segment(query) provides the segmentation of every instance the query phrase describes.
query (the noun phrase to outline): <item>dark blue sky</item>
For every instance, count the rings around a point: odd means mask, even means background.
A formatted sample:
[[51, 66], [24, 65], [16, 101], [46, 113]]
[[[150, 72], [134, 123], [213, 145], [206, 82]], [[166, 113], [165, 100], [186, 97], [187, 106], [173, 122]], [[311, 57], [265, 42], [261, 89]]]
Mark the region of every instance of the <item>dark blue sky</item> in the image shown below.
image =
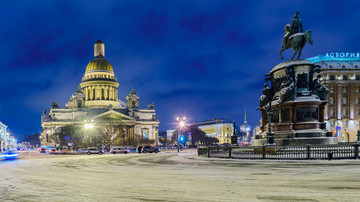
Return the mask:
[[[52, 101], [56, 101], [63, 107], [78, 85], [89, 61], [93, 59], [93, 43], [99, 39], [104, 41], [106, 48], [106, 59], [112, 64], [119, 83], [119, 98], [123, 101], [133, 86], [140, 97], [140, 106], [145, 109], [153, 100], [161, 122], [160, 131], [173, 127], [174, 117], [179, 114], [187, 115], [191, 121], [201, 121], [221, 117], [242, 124], [246, 107], [248, 122], [254, 126], [260, 118], [260, 112], [256, 110], [263, 85], [264, 74], [281, 61], [278, 57], [282, 39], [284, 25], [289, 23], [296, 11], [300, 11], [304, 29], [311, 29], [314, 45], [305, 47], [302, 57], [305, 58], [336, 51], [358, 52], [360, 33], [360, 14], [358, 1], [332, 1], [328, 0], [294, 1], [252, 1], [167, 0], [161, 1], [141, 0], [103, 1], [3, 1], [0, 10], [0, 35], [1, 43], [0, 54], [1, 60], [0, 73], [0, 120], [8, 126], [12, 134], [19, 139], [26, 135], [41, 132], [40, 118], [43, 110], [48, 110]], [[292, 50], [286, 50], [284, 59], [288, 60]]]

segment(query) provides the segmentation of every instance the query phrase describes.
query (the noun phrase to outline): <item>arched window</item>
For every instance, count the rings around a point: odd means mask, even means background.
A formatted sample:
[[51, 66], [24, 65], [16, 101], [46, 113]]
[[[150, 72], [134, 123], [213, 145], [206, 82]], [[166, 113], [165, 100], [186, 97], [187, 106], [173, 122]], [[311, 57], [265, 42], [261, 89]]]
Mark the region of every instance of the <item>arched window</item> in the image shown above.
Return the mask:
[[136, 108], [136, 102], [134, 100], [132, 103], [132, 108]]

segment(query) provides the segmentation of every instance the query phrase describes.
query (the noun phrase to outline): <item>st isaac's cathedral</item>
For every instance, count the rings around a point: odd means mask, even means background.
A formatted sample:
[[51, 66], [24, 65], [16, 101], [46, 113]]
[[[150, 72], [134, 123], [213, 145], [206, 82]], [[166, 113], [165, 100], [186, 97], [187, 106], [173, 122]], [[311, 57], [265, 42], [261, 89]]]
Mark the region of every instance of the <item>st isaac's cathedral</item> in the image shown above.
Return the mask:
[[159, 122], [155, 112], [154, 105], [150, 104], [147, 109], [139, 109], [139, 97], [133, 88], [126, 98], [126, 103], [118, 99], [118, 88], [119, 84], [114, 74], [113, 67], [105, 58], [105, 47], [103, 41], [97, 40], [94, 46], [94, 59], [88, 63], [85, 73], [77, 90], [66, 104], [66, 108], [61, 108], [54, 101], [48, 115], [44, 109], [41, 122], [43, 130], [41, 138], [43, 145], [50, 145], [55, 143], [52, 137], [53, 134], [58, 133], [61, 127], [72, 125], [76, 125], [81, 126], [90, 121], [96, 125], [97, 120], [106, 119], [114, 122], [119, 121], [126, 126], [124, 130], [125, 134], [125, 138], [132, 138], [136, 137], [153, 141], [156, 145], [158, 142], [158, 130]]

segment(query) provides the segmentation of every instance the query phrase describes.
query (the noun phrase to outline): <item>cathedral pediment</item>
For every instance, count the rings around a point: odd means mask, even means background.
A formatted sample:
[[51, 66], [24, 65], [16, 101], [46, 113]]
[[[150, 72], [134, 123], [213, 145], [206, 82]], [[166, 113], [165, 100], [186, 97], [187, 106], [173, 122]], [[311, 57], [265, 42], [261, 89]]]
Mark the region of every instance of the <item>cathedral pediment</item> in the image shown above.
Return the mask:
[[117, 121], [130, 122], [135, 121], [135, 119], [129, 116], [119, 112], [112, 110], [105, 112], [97, 115], [92, 118], [95, 120], [100, 120], [113, 121]]

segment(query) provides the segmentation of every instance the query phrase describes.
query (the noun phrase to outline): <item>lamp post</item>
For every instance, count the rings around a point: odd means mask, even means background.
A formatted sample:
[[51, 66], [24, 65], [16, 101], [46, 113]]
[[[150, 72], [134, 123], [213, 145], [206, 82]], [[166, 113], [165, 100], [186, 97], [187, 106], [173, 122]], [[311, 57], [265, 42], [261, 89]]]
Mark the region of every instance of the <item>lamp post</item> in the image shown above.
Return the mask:
[[[85, 130], [94, 128], [93, 120], [87, 121], [89, 120], [84, 120], [85, 124], [84, 123], [84, 128]], [[86, 140], [85, 138], [89, 137], [87, 136], [89, 135], [84, 134], [84, 141], [87, 145]]]
[[271, 120], [273, 113], [271, 107], [271, 101], [270, 101], [266, 111], [267, 111], [268, 117], [268, 125], [267, 140], [267, 144], [265, 145], [275, 145], [274, 140], [274, 135], [271, 131]]
[[[179, 128], [182, 129], [185, 125], [186, 117], [181, 117], [183, 118], [177, 117], [176, 119], [178, 122], [178, 130]], [[176, 136], [176, 140], [178, 145], [177, 148], [178, 152], [180, 151], [179, 146], [180, 148], [179, 137], [179, 131], [177, 131]]]

